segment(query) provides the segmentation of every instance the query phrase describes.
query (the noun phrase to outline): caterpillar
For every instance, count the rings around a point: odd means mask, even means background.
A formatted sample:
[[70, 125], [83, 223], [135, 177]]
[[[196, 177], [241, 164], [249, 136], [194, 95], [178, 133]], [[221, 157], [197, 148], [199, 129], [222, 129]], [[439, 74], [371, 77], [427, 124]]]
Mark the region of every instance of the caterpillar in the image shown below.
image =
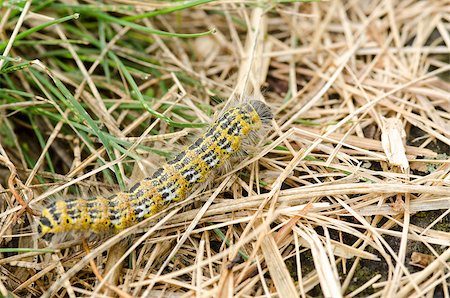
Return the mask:
[[223, 112], [201, 137], [171, 160], [154, 172], [153, 176], [145, 178], [133, 186], [127, 191], [117, 193], [109, 197], [98, 196], [87, 199], [75, 198], [53, 201], [43, 210], [39, 219], [37, 228], [39, 236], [48, 239], [55, 235], [70, 232], [77, 232], [101, 235], [107, 233], [116, 233], [145, 219], [168, 207], [171, 203], [185, 199], [194, 186], [206, 181], [211, 174], [233, 156], [239, 153], [248, 141], [253, 141], [264, 128], [272, 119], [271, 109], [261, 101], [252, 100], [236, 105]]

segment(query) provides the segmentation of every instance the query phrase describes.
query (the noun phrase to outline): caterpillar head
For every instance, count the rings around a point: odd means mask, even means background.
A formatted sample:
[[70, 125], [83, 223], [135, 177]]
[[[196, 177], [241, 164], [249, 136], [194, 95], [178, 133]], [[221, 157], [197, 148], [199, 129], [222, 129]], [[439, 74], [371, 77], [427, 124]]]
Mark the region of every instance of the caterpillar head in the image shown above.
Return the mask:
[[250, 112], [251, 118], [251, 126], [250, 133], [244, 141], [242, 145], [243, 145], [243, 151], [247, 151], [248, 145], [256, 144], [266, 133], [269, 128], [271, 120], [273, 119], [273, 115], [268, 105], [261, 101], [255, 100], [249, 100], [246, 106], [250, 106], [252, 111]]
[[256, 100], [252, 100], [248, 103], [251, 105], [258, 115], [263, 125], [268, 125], [273, 118], [273, 115], [269, 106], [264, 103], [264, 102]]

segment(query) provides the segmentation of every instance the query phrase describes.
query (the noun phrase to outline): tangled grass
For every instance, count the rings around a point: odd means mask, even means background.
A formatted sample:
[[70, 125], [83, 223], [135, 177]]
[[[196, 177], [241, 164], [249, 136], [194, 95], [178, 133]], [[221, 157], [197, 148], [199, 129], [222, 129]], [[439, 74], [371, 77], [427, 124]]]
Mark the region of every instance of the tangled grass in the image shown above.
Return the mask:
[[[450, 221], [449, 155], [450, 137], [450, 98], [449, 94], [450, 12], [446, 0], [420, 1], [408, 0], [342, 1], [316, 2], [223, 0], [167, 1], [0, 1], [0, 297], [106, 297], [250, 297], [449, 297]], [[257, 149], [227, 172], [216, 176], [211, 184], [194, 192], [187, 200], [113, 237], [87, 242], [81, 239], [51, 244], [36, 237], [32, 227], [40, 206], [51, 197], [82, 196], [120, 191], [150, 173], [187, 143], [190, 135], [198, 134], [229, 101], [249, 96], [267, 101], [275, 113], [274, 125]]]

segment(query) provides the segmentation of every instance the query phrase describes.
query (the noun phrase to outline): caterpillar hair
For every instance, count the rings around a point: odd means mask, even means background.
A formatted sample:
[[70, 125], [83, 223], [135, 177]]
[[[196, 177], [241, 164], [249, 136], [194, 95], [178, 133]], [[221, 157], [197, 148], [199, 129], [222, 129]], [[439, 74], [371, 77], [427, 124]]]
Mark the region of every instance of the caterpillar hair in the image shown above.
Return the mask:
[[201, 137], [170, 161], [157, 170], [151, 177], [145, 178], [133, 186], [127, 191], [117, 193], [109, 197], [100, 196], [87, 199], [79, 198], [71, 198], [64, 200], [57, 200], [50, 203], [43, 210], [37, 226], [39, 236], [48, 239], [55, 235], [71, 232], [87, 233], [100, 235], [108, 233], [116, 233], [141, 221], [155, 214], [159, 211], [167, 207], [173, 202], [185, 199], [194, 186], [207, 180], [213, 171], [219, 168], [234, 155], [238, 153], [247, 142], [252, 141], [262, 132], [272, 119], [271, 109], [261, 101], [252, 100], [232, 107], [223, 112]]

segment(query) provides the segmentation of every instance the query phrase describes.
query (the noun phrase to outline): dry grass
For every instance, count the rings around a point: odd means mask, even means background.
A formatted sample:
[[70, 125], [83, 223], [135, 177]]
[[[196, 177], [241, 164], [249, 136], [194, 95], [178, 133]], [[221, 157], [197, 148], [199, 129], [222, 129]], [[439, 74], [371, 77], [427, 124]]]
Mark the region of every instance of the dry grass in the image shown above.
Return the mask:
[[[450, 297], [450, 189], [449, 185], [450, 107], [449, 93], [450, 5], [446, 0], [420, 1], [407, 0], [335, 1], [316, 3], [283, 3], [259, 1], [223, 0], [168, 12], [175, 4], [141, 1], [106, 1], [109, 6], [83, 5], [69, 7], [53, 1], [42, 7], [38, 4], [3, 2], [0, 21], [1, 52], [10, 58], [0, 59], [0, 223], [0, 293], [14, 297], [138, 296], [149, 297], [298, 297]], [[150, 219], [115, 236], [85, 245], [79, 240], [51, 245], [29, 233], [33, 209], [51, 196], [82, 195], [115, 191], [148, 174], [185, 143], [187, 133], [199, 134], [201, 124], [207, 122], [233, 98], [248, 94], [265, 99], [276, 114], [272, 129], [256, 151], [226, 174], [216, 177], [211, 187], [197, 190], [189, 199]], [[61, 22], [29, 34], [22, 33], [55, 19]], [[171, 35], [175, 32], [207, 35], [183, 39]], [[151, 33], [152, 28], [169, 32], [169, 37]], [[142, 14], [159, 8], [156, 15]]]

